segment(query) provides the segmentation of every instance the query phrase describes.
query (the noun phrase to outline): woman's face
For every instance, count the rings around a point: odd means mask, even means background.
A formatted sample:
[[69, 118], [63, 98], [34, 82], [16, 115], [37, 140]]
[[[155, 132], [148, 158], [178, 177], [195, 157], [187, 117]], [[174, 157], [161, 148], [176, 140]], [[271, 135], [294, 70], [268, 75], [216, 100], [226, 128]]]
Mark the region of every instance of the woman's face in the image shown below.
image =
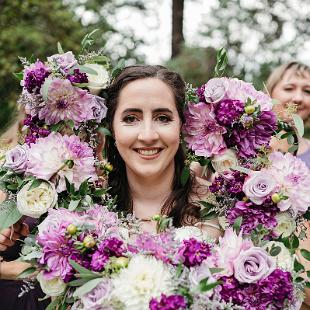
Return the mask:
[[292, 69], [288, 69], [284, 74], [282, 80], [279, 81], [274, 88], [271, 94], [272, 98], [279, 100], [279, 106], [275, 104], [275, 109], [280, 112], [282, 110], [286, 107], [288, 103], [295, 103], [298, 107], [298, 114], [303, 118], [301, 119], [306, 120], [310, 114], [310, 75], [307, 71], [302, 75], [296, 75], [296, 72]]
[[168, 85], [156, 78], [146, 78], [137, 80], [129, 83], [121, 90], [113, 122], [113, 132], [117, 148], [126, 165], [127, 172], [135, 175], [139, 177], [154, 177], [161, 176], [169, 171], [174, 171], [174, 157], [179, 147], [181, 122], [176, 106], [174, 94]]

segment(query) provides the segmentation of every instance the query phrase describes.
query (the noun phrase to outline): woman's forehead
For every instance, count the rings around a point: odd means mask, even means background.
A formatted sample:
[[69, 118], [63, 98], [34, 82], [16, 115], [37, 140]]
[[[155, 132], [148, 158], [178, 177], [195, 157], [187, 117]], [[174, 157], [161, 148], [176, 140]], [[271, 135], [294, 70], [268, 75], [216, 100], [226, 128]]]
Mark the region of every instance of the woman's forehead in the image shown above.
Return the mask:
[[301, 79], [306, 80], [310, 85], [310, 72], [304, 69], [300, 68], [288, 68], [290, 69], [286, 70], [284, 74], [283, 73], [282, 81], [287, 81], [295, 79]]

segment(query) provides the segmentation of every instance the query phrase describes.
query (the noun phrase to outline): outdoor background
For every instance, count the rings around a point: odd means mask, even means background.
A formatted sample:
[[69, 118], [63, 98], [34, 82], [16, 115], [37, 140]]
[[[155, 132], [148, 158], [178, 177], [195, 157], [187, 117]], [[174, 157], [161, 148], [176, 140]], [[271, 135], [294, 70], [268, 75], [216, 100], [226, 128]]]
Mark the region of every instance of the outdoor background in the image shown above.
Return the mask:
[[103, 48], [114, 64], [121, 58], [126, 59], [126, 65], [137, 63], [163, 64], [181, 73], [186, 81], [196, 86], [206, 82], [212, 76], [216, 58], [216, 49], [224, 47], [228, 50], [229, 62], [228, 74], [254, 83], [257, 88], [262, 89], [269, 72], [277, 65], [283, 62], [296, 59], [310, 65], [310, 0], [304, 0], [141, 0], [0, 0], [0, 133], [4, 132], [12, 122], [16, 114], [16, 101], [22, 88], [12, 74], [23, 69], [17, 56], [39, 58], [43, 59], [57, 52], [56, 42], [60, 41], [65, 51], [78, 52], [80, 41], [86, 33], [98, 28], [95, 48]]

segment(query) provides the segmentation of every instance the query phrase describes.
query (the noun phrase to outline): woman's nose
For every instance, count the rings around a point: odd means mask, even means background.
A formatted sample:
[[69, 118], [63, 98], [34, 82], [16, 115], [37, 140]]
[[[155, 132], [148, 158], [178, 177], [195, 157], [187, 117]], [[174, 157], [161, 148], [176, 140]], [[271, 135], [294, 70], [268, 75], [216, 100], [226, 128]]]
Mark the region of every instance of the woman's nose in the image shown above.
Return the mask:
[[303, 92], [300, 90], [296, 90], [292, 95], [292, 99], [293, 103], [300, 104], [303, 100]]
[[140, 129], [138, 137], [138, 140], [148, 144], [150, 144], [157, 140], [159, 137], [159, 135], [153, 123], [151, 122], [144, 122]]

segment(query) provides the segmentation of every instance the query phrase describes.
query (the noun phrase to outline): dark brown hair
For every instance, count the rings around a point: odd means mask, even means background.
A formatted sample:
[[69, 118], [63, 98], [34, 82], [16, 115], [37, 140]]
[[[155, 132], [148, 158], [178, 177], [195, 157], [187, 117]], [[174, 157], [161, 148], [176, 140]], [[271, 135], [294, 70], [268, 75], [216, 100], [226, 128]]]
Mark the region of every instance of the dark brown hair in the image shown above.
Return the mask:
[[[173, 72], [162, 66], [156, 65], [138, 65], [126, 67], [115, 79], [107, 90], [108, 95], [107, 102], [108, 111], [107, 114], [107, 120], [111, 130], [120, 92], [126, 85], [135, 80], [149, 78], [155, 78], [160, 80], [170, 87], [174, 94], [177, 110], [182, 123], [184, 123], [183, 106], [185, 99], [185, 84], [181, 76], [177, 73]], [[178, 227], [184, 224], [191, 224], [199, 219], [199, 208], [190, 202], [190, 197], [194, 184], [194, 178], [191, 176], [184, 187], [181, 183], [181, 176], [184, 165], [185, 155], [181, 144], [175, 156], [175, 173], [172, 188], [172, 192], [162, 207], [161, 213], [173, 218], [173, 222], [174, 226]], [[116, 147], [112, 137], [108, 137], [107, 142], [107, 159], [114, 167], [109, 176], [110, 193], [117, 196], [117, 207], [119, 211], [125, 211], [132, 212], [133, 207], [126, 172], [125, 163], [121, 157]]]

